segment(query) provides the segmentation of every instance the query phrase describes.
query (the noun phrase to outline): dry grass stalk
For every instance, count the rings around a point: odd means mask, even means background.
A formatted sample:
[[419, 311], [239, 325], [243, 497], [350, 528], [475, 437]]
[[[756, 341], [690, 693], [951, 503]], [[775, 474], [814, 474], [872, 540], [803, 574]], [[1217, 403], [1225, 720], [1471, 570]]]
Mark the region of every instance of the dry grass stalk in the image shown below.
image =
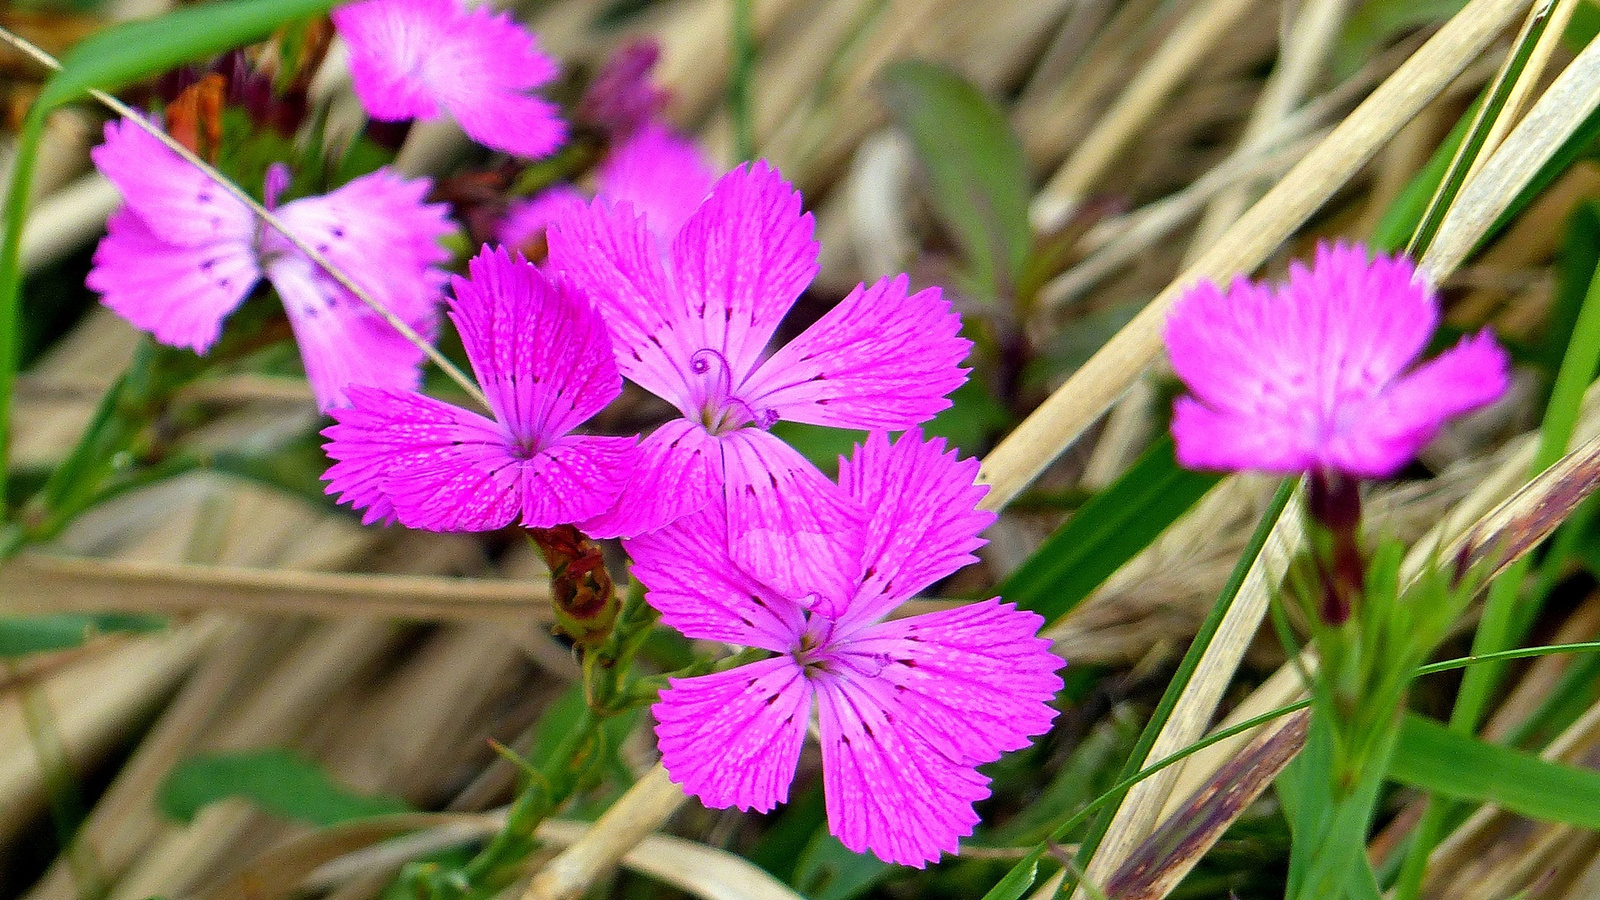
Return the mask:
[[1256, 0], [1203, 0], [1190, 8], [1159, 48], [1034, 200], [1032, 215], [1036, 228], [1042, 231], [1054, 230], [1067, 220], [1133, 137], [1159, 112], [1169, 96], [1215, 46], [1254, 6]]
[[1552, 84], [1523, 119], [1462, 190], [1441, 223], [1436, 237], [1419, 264], [1419, 272], [1430, 283], [1437, 284], [1445, 274], [1457, 268], [1497, 219], [1552, 155], [1564, 144], [1600, 102], [1600, 45], [1592, 41]]
[[[1275, 68], [1268, 78], [1254, 107], [1239, 144], [1240, 151], [1272, 147], [1274, 131], [1287, 119], [1310, 93], [1315, 82], [1321, 75], [1325, 61], [1348, 15], [1352, 0], [1310, 0], [1294, 11], [1285, 3], [1281, 13], [1286, 19], [1291, 17]], [[1259, 189], [1260, 180], [1252, 180], [1219, 196], [1208, 206], [1191, 242], [1191, 253], [1200, 253], [1241, 215]]]
[[657, 763], [608, 809], [582, 837], [538, 870], [523, 896], [523, 900], [574, 900], [585, 892], [593, 882], [614, 867], [647, 836], [664, 825], [688, 799], [682, 787], [672, 782], [666, 770]]

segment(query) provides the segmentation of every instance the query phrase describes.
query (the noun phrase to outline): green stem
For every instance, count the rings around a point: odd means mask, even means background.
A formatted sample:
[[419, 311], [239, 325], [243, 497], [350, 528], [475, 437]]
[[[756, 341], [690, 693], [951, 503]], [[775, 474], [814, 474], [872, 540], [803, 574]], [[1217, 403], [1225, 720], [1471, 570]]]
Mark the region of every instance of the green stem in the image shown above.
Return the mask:
[[41, 104], [35, 103], [28, 113], [17, 139], [17, 150], [3, 213], [4, 237], [0, 244], [0, 521], [7, 518], [6, 498], [8, 484], [11, 417], [16, 376], [20, 363], [20, 295], [22, 276], [20, 265], [20, 246], [39, 148], [42, 141], [46, 116]]
[[1498, 74], [1488, 93], [1487, 100], [1478, 109], [1468, 133], [1459, 148], [1438, 188], [1432, 197], [1404, 252], [1413, 259], [1420, 258], [1431, 243], [1485, 143], [1548, 22], [1554, 3], [1537, 4], [1519, 35], [1511, 57]]
[[[1216, 603], [1201, 626], [1172, 679], [1124, 765], [1121, 774], [1125, 782], [1137, 774], [1193, 675], [1239, 591], [1249, 570], [1261, 552], [1272, 529], [1282, 514], [1294, 490], [1295, 482], [1286, 478], [1281, 483], [1234, 568]], [[1108, 830], [1115, 812], [1114, 806], [1097, 818], [1081, 841], [1076, 859], [1085, 870]], [[1115, 799], [1119, 804], [1126, 789], [1120, 786], [1113, 789], [1095, 809]], [[1061, 892], [1065, 893], [1075, 887], [1074, 878], [1063, 879]], [[1065, 825], [1052, 840], [1061, 840], [1069, 829]], [[1074, 828], [1078, 823], [1069, 819]]]

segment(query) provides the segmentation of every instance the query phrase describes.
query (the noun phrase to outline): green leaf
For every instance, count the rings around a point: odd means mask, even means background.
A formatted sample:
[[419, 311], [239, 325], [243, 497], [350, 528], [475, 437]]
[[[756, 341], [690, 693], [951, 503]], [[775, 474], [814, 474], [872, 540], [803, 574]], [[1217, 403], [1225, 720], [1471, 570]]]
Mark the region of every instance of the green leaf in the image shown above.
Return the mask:
[[189, 824], [203, 807], [220, 800], [239, 797], [285, 818], [325, 827], [363, 818], [411, 811], [400, 799], [359, 794], [335, 784], [318, 765], [282, 748], [196, 756], [182, 763], [164, 780], [158, 795], [158, 806], [168, 817]]
[[982, 900], [1018, 900], [1033, 884], [1037, 877], [1039, 862], [1045, 850], [1043, 845], [1034, 849], [985, 894]]
[[1031, 193], [1026, 159], [1020, 143], [999, 109], [976, 87], [948, 68], [921, 61], [904, 61], [889, 67], [885, 75], [885, 100], [901, 126], [911, 138], [931, 185], [933, 209], [961, 246], [976, 287], [997, 297], [1011, 296], [1032, 243], [1027, 204]]
[[819, 828], [797, 862], [792, 883], [801, 894], [811, 900], [850, 900], [865, 893], [885, 877], [896, 873], [899, 868], [870, 854], [856, 853], [846, 848], [824, 827]]
[[1493, 804], [1523, 816], [1600, 830], [1600, 771], [1554, 763], [1523, 752], [1455, 732], [1437, 721], [1407, 714], [1389, 772], [1391, 779], [1432, 793], [1470, 801]]
[[1171, 436], [1163, 436], [1117, 481], [1088, 501], [1031, 556], [999, 589], [1003, 598], [1042, 615], [1050, 623], [1072, 610], [1120, 566], [1144, 548], [1220, 480], [1216, 474], [1192, 472], [1177, 465]]
[[327, 14], [336, 0], [232, 0], [185, 7], [160, 17], [129, 22], [96, 33], [80, 43], [62, 60], [62, 69], [48, 81], [37, 102], [47, 110], [76, 99], [92, 89], [112, 91], [133, 82], [195, 60], [265, 39], [278, 27], [288, 21]]
[[0, 658], [15, 658], [33, 653], [63, 650], [79, 646], [95, 636], [110, 633], [143, 633], [166, 628], [166, 620], [157, 617], [120, 613], [101, 613], [97, 614], [61, 614], [32, 617], [0, 617]]

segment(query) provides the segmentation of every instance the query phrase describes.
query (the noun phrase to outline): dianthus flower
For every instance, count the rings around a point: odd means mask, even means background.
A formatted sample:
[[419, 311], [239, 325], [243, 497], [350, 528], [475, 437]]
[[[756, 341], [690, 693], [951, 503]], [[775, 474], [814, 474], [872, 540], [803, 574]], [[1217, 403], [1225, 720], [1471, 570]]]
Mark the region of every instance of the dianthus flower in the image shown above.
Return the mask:
[[[648, 227], [663, 243], [671, 241], [709, 193], [717, 176], [709, 159], [695, 142], [661, 125], [651, 124], [642, 128], [609, 153], [595, 175], [596, 195], [613, 204], [627, 203], [644, 218]], [[557, 184], [528, 199], [511, 203], [497, 235], [504, 244], [514, 247], [528, 246], [542, 239], [547, 228], [586, 202], [582, 194], [569, 184]]]
[[1274, 286], [1238, 277], [1225, 292], [1207, 281], [1194, 286], [1173, 306], [1164, 332], [1173, 367], [1193, 394], [1176, 399], [1172, 427], [1179, 461], [1188, 467], [1224, 470], [1260, 470], [1283, 474], [1324, 471], [1365, 478], [1389, 477], [1414, 458], [1448, 419], [1493, 402], [1507, 390], [1508, 356], [1487, 329], [1420, 365], [1413, 366], [1433, 335], [1439, 320], [1438, 302], [1405, 257], [1375, 257], [1360, 245], [1319, 245], [1312, 268], [1293, 262], [1287, 281]]
[[[995, 517], [974, 507], [986, 490], [973, 484], [976, 460], [961, 461], [913, 428], [893, 444], [879, 430], [841, 466], [840, 487], [871, 512], [858, 542], [866, 549], [848, 572], [853, 594], [835, 616], [807, 609], [801, 597], [751, 575], [728, 556], [725, 517], [708, 508], [649, 535], [626, 541], [637, 576], [664, 622], [690, 636], [769, 650], [772, 658], [709, 675], [672, 680], [653, 709], [663, 764], [671, 776], [710, 807], [768, 810], [787, 799], [814, 705], [820, 732], [825, 801], [830, 830], [852, 851], [869, 850], [888, 861], [919, 867], [953, 851], [978, 820], [971, 804], [988, 795], [988, 779], [975, 770], [1047, 731], [1055, 713], [1048, 702], [1063, 683], [1055, 673], [1063, 663], [1036, 634], [1043, 619], [994, 600], [885, 622], [884, 617], [916, 592], [974, 561], [980, 533]], [[818, 573], [797, 566], [792, 581], [814, 581]]]
[[653, 81], [652, 73], [660, 57], [660, 45], [652, 39], [641, 39], [629, 42], [615, 51], [596, 75], [578, 105], [576, 112], [579, 119], [606, 132], [612, 141], [625, 140], [655, 121], [671, 99], [669, 93]]
[[493, 415], [492, 419], [412, 391], [351, 388], [351, 408], [332, 411], [337, 423], [324, 430], [327, 454], [337, 462], [326, 472], [327, 492], [365, 511], [364, 522], [397, 519], [408, 527], [438, 531], [480, 531], [501, 528], [519, 517], [528, 528], [547, 528], [585, 520], [613, 504], [630, 468], [628, 459], [637, 438], [571, 434], [621, 392], [621, 380], [612, 359], [609, 335], [597, 312], [563, 280], [551, 280], [523, 258], [486, 248], [469, 263], [469, 278], [454, 277], [450, 314]]
[[348, 45], [354, 91], [371, 117], [384, 121], [436, 118], [446, 110], [468, 136], [488, 147], [531, 158], [549, 155], [566, 137], [566, 127], [553, 103], [527, 92], [554, 80], [558, 73], [556, 61], [539, 50], [535, 35], [514, 21], [509, 13], [492, 11], [488, 3], [468, 10], [459, 0], [366, 0], [336, 9], [332, 14], [335, 27]]
[[[671, 240], [664, 240], [631, 203], [612, 204], [603, 197], [557, 222], [550, 231], [551, 266], [570, 275], [600, 307], [612, 332], [621, 374], [674, 405], [683, 416], [658, 428], [641, 443], [637, 466], [613, 513], [584, 527], [595, 536], [635, 535], [654, 530], [721, 497], [735, 554], [755, 575], [782, 583], [799, 563], [833, 574], [844, 572], [856, 550], [840, 537], [854, 534], [863, 512], [797, 452], [766, 430], [778, 420], [857, 429], [904, 429], [924, 422], [949, 405], [946, 395], [963, 382], [967, 371], [959, 367], [971, 344], [959, 336], [960, 320], [936, 287], [910, 294], [905, 275], [861, 286], [784, 347], [762, 359], [771, 336], [818, 270], [812, 216], [801, 212], [801, 197], [776, 171], [760, 161], [725, 174]], [[842, 603], [842, 581], [825, 601]]]
[[[415, 387], [423, 353], [275, 230], [260, 224], [250, 208], [134, 122], [107, 123], [105, 143], [91, 151], [97, 166], [122, 193], [126, 204], [111, 217], [86, 282], [108, 306], [161, 342], [205, 352], [217, 341], [223, 320], [264, 277], [276, 287], [301, 350], [307, 377], [323, 410], [345, 403], [347, 385]], [[433, 267], [449, 255], [437, 241], [452, 229], [445, 205], [421, 202], [431, 186], [426, 179], [408, 181], [381, 169], [324, 195], [294, 200], [275, 211], [294, 236], [318, 250], [380, 304], [424, 336], [434, 333], [443, 272]], [[275, 165], [268, 174], [265, 198], [270, 209], [287, 183], [287, 170]]]

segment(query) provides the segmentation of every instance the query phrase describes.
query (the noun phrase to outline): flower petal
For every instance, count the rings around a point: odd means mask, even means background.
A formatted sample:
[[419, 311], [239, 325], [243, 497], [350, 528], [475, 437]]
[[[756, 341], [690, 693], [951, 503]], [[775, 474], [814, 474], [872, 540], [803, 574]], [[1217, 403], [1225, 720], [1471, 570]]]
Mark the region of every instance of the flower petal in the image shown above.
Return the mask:
[[[418, 385], [424, 353], [303, 255], [294, 253], [277, 257], [266, 273], [281, 298], [299, 347], [306, 374], [321, 410], [347, 405], [347, 390], [351, 384], [410, 391]], [[427, 338], [434, 327], [430, 321], [408, 323]]]
[[995, 599], [951, 609], [879, 623], [837, 639], [834, 651], [858, 683], [885, 708], [893, 710], [897, 727], [918, 733], [949, 760], [978, 766], [1029, 744], [1032, 737], [1047, 732], [1057, 712], [1049, 703], [1064, 682], [1055, 672], [1065, 663], [1050, 651], [1050, 641], [1036, 636], [1044, 620], [1035, 613], [1020, 611]]
[[813, 239], [813, 216], [802, 212], [801, 195], [774, 169], [761, 161], [739, 167], [723, 176], [674, 239], [671, 252], [678, 284], [697, 343], [693, 348], [713, 350], [725, 360], [736, 387], [753, 371], [775, 329], [818, 271], [819, 246]]
[[718, 445], [702, 428], [681, 418], [666, 423], [644, 438], [632, 456], [632, 466], [626, 483], [612, 508], [581, 524], [579, 529], [594, 537], [631, 537], [651, 532], [703, 508], [712, 502], [720, 485]]
[[552, 186], [529, 198], [512, 201], [496, 231], [496, 238], [507, 247], [532, 255], [536, 247], [541, 255], [547, 252], [546, 231], [550, 225], [575, 209], [588, 204], [583, 194], [569, 184], [561, 183]]
[[1290, 264], [1287, 281], [1277, 289], [1276, 302], [1294, 311], [1285, 324], [1299, 332], [1301, 341], [1321, 351], [1315, 362], [1323, 398], [1330, 401], [1371, 396], [1392, 382], [1423, 352], [1437, 325], [1439, 312], [1434, 294], [1417, 278], [1413, 264], [1403, 256], [1370, 256], [1364, 246], [1341, 243], [1318, 245], [1311, 268], [1297, 261]]
[[1413, 458], [1436, 434], [1446, 420], [1494, 402], [1507, 391], [1509, 357], [1487, 329], [1475, 336], [1465, 337], [1454, 347], [1399, 379], [1366, 409], [1352, 412], [1350, 425], [1331, 437], [1324, 462], [1346, 472], [1371, 479], [1391, 476]]
[[593, 301], [612, 332], [616, 362], [623, 375], [676, 406], [687, 416], [699, 415], [694, 403], [695, 385], [704, 377], [691, 371], [692, 359], [699, 347], [684, 330], [686, 308], [663, 268], [662, 245], [629, 203], [614, 207], [602, 197], [587, 206], [576, 207], [552, 224], [547, 234], [550, 267], [570, 277], [578, 288]]
[[[598, 313], [565, 281], [553, 283], [535, 266], [503, 249], [485, 249], [469, 262], [467, 279], [455, 277], [451, 313], [473, 369], [498, 420], [528, 446], [545, 446], [588, 420], [621, 393], [621, 379], [614, 364], [610, 336]], [[614, 480], [626, 481], [625, 470]]]
[[144, 221], [145, 228], [165, 242], [193, 247], [214, 245], [218, 243], [252, 245], [256, 227], [255, 215], [248, 206], [134, 122], [126, 119], [105, 124], [105, 142], [90, 152], [98, 169], [122, 192], [127, 208]]
[[647, 590], [646, 600], [661, 613], [663, 623], [691, 638], [713, 640], [785, 653], [797, 647], [805, 625], [801, 608], [746, 574], [729, 555], [726, 514], [721, 502], [655, 531], [626, 541], [624, 545], [633, 561], [632, 573]]
[[885, 861], [916, 867], [938, 860], [942, 852], [956, 853], [960, 838], [971, 834], [978, 818], [971, 804], [989, 795], [988, 780], [973, 767], [949, 760], [918, 734], [855, 680], [824, 673], [813, 679], [818, 703], [825, 799], [830, 831], [848, 848], [856, 852], [871, 851]]
[[740, 392], [754, 408], [772, 411], [779, 418], [831, 427], [900, 430], [926, 421], [952, 404], [945, 396], [965, 382], [967, 371], [958, 365], [971, 349], [971, 342], [960, 337], [960, 319], [936, 287], [908, 295], [908, 278], [902, 275], [857, 288], [823, 317], [765, 361]]
[[813, 606], [828, 616], [837, 616], [853, 592], [861, 567], [865, 513], [856, 502], [820, 473], [811, 463], [775, 436], [758, 429], [745, 428], [721, 437], [731, 555], [748, 573], [784, 595]]
[[716, 177], [712, 164], [698, 144], [659, 125], [651, 124], [636, 133], [609, 155], [597, 174], [598, 194], [616, 202], [626, 202], [645, 216], [649, 228], [665, 242], [672, 239], [706, 198]]
[[[287, 204], [278, 211], [279, 218], [293, 235], [315, 249], [383, 306], [427, 335], [432, 333], [445, 275], [437, 266], [450, 257], [440, 240], [453, 230], [446, 204], [427, 204], [422, 201], [432, 186], [428, 179], [405, 180], [386, 168], [358, 178], [325, 195], [304, 198]], [[276, 232], [268, 232], [262, 242], [270, 255], [298, 253]]]
[[610, 508], [625, 483], [637, 438], [567, 434], [520, 462], [522, 525], [531, 528], [545, 528], [584, 521]]
[[546, 156], [564, 142], [568, 130], [553, 102], [526, 93], [554, 80], [560, 71], [555, 60], [539, 49], [536, 35], [515, 21], [509, 12], [495, 12], [489, 3], [456, 14], [437, 51], [426, 58], [425, 76], [438, 97], [469, 136], [488, 147], [530, 158]]
[[337, 28], [350, 47], [353, 88], [370, 115], [379, 119], [433, 118], [442, 104], [470, 136], [487, 146], [531, 157], [545, 156], [563, 141], [567, 131], [553, 104], [525, 92], [555, 79], [558, 69], [553, 59], [539, 51], [535, 36], [505, 14], [484, 6], [468, 10], [453, 0], [369, 0], [339, 9], [333, 16]]
[[336, 8], [331, 15], [336, 29], [349, 47], [353, 90], [370, 116], [383, 121], [437, 117], [440, 108], [430, 85], [420, 76], [429, 57], [439, 49], [441, 32], [461, 13], [456, 0], [367, 0]]
[[863, 557], [863, 581], [838, 624], [844, 628], [877, 620], [903, 601], [942, 578], [978, 560], [972, 553], [986, 542], [977, 535], [994, 522], [995, 514], [976, 508], [988, 488], [974, 484], [979, 465], [976, 459], [959, 460], [956, 451], [945, 452], [943, 439], [924, 440], [919, 430], [912, 428], [891, 445], [885, 431], [873, 432], [840, 467], [839, 484], [869, 514]]
[[210, 244], [182, 245], [163, 241], [133, 210], [125, 208], [113, 214], [107, 222], [108, 233], [95, 250], [94, 265], [85, 280], [89, 288], [100, 293], [107, 306], [166, 345], [189, 347], [202, 354], [218, 339], [223, 319], [245, 298], [262, 276], [250, 245], [242, 241], [218, 241]]
[[810, 715], [811, 691], [801, 670], [791, 657], [777, 657], [715, 674], [685, 679], [673, 679], [652, 708], [663, 764], [673, 779], [709, 807], [767, 811], [786, 799], [793, 780]]
[[1270, 417], [1255, 417], [1233, 412], [1217, 412], [1186, 395], [1175, 399], [1171, 426], [1177, 461], [1186, 468], [1217, 471], [1254, 470], [1287, 475], [1305, 472], [1318, 463], [1313, 442], [1305, 434], [1291, 430], [1281, 419]]
[[341, 501], [369, 507], [369, 520], [393, 515], [410, 527], [439, 531], [483, 531], [505, 526], [517, 515], [520, 504], [517, 462], [506, 447], [506, 436], [500, 426], [481, 416], [417, 393], [356, 387], [350, 389], [351, 408], [329, 410], [337, 423], [322, 432], [330, 440], [324, 449], [336, 463], [325, 475], [328, 493], [341, 493]]

